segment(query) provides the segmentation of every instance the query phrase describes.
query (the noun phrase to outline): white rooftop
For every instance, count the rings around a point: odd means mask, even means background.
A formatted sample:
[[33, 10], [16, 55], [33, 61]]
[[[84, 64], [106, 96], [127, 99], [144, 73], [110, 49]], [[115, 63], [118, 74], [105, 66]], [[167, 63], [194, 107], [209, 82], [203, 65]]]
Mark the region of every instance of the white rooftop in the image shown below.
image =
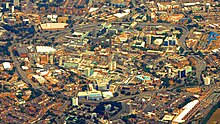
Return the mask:
[[93, 12], [99, 9], [100, 8], [92, 8], [94, 7], [90, 8], [89, 12]]
[[42, 53], [52, 53], [56, 51], [57, 50], [49, 46], [36, 46], [36, 51]]
[[63, 29], [67, 26], [69, 25], [66, 23], [43, 23], [45, 24], [41, 24], [41, 28], [44, 30], [50, 30], [59, 29]]
[[130, 13], [117, 13], [113, 15], [117, 17], [117, 18], [121, 18], [129, 14]]
[[8, 62], [3, 62], [2, 65], [3, 63], [3, 68], [7, 70], [7, 69], [11, 69], [12, 68], [10, 63]]
[[195, 100], [191, 102], [184, 106], [183, 109], [184, 109], [173, 121], [177, 123], [182, 123], [186, 121], [182, 119], [195, 107], [198, 102], [199, 104], [199, 100]]

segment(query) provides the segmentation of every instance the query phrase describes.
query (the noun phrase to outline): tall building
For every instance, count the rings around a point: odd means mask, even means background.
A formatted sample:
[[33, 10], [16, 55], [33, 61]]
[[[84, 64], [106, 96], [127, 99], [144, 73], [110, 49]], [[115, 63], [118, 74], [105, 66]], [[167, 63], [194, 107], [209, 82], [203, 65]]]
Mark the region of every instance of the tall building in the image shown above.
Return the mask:
[[20, 5], [20, 1], [18, 0], [14, 0], [14, 5], [15, 7]]
[[146, 44], [149, 45], [151, 44], [151, 34], [147, 34], [146, 37]]
[[40, 64], [48, 64], [48, 55], [41, 55], [40, 58]]
[[114, 71], [112, 70], [116, 70], [117, 66], [116, 61], [111, 61], [109, 64], [109, 70]]
[[54, 59], [52, 54], [51, 56], [50, 54], [50, 64], [53, 65], [54, 63], [53, 59]]
[[12, 6], [12, 13], [14, 13], [14, 6]]
[[85, 76], [88, 77], [92, 75], [93, 73], [93, 69], [92, 69], [88, 67], [88, 68], [85, 69]]
[[125, 103], [125, 109], [126, 113], [131, 113], [132, 108], [131, 103]]
[[72, 100], [72, 106], [78, 106], [78, 97], [73, 97]]
[[210, 85], [211, 81], [211, 78], [209, 77], [203, 77], [204, 83], [206, 85]]
[[6, 2], [6, 9], [9, 9], [9, 2]]
[[63, 64], [63, 60], [61, 56], [59, 59], [59, 66], [62, 66]]

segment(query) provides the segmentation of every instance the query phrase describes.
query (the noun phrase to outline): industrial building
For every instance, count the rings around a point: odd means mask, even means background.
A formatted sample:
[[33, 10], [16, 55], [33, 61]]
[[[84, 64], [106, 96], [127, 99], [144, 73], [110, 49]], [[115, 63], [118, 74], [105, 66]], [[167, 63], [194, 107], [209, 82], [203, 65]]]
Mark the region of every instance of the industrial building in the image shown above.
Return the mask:
[[64, 29], [69, 25], [66, 23], [44, 23], [46, 24], [42, 24], [40, 25], [42, 30], [60, 30]]
[[187, 121], [187, 116], [188, 118], [191, 114], [191, 111], [192, 113], [197, 105], [198, 107], [198, 105], [200, 101], [199, 100], [195, 100], [191, 102], [186, 105], [181, 109], [179, 115], [174, 118], [173, 123], [174, 124], [185, 123], [183, 122]]

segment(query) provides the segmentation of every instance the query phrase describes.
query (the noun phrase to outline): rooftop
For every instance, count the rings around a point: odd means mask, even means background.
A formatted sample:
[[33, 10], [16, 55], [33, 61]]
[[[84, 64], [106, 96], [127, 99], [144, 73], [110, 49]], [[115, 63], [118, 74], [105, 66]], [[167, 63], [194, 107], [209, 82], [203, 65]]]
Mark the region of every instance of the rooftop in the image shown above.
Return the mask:
[[43, 30], [56, 30], [63, 29], [67, 26], [69, 25], [66, 23], [44, 23], [46, 24], [41, 24], [42, 31]]

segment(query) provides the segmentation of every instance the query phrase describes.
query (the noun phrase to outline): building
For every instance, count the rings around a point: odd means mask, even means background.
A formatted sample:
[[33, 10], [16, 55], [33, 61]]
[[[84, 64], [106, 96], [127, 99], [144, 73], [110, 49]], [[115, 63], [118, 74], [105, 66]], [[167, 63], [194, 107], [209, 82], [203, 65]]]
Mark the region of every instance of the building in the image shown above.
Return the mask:
[[178, 74], [179, 78], [182, 78], [187, 76], [187, 73], [188, 75], [191, 71], [192, 73], [192, 66], [186, 66], [183, 68], [178, 70]]
[[8, 62], [3, 62], [2, 64], [4, 69], [7, 70], [8, 70], [12, 69], [12, 67], [10, 63]]
[[151, 44], [151, 38], [152, 38], [151, 34], [147, 34], [146, 37], [146, 44], [149, 45]]
[[116, 61], [111, 61], [109, 64], [109, 70], [111, 70], [112, 71], [117, 69], [117, 65]]
[[78, 97], [73, 97], [72, 100], [72, 106], [78, 106]]
[[15, 7], [20, 5], [20, 0], [14, 0], [14, 5]]
[[190, 116], [193, 112], [194, 110], [195, 112], [195, 107], [197, 107], [199, 103], [199, 100], [195, 100], [191, 102], [186, 105], [181, 109], [179, 114], [174, 118], [173, 123], [174, 124], [185, 123], [183, 122], [187, 121], [188, 117], [190, 117]]
[[164, 41], [164, 46], [166, 47], [171, 46], [175, 46], [177, 43], [177, 38], [174, 36], [170, 37], [166, 37]]
[[108, 91], [110, 86], [109, 81], [109, 79], [101, 77], [96, 77], [95, 81], [96, 80], [97, 81], [93, 83], [95, 84], [93, 84], [95, 89], [101, 91]]
[[204, 83], [206, 85], [210, 85], [211, 81], [211, 78], [209, 77], [203, 77]]
[[54, 56], [52, 55], [50, 55], [50, 64], [53, 65], [54, 63]]
[[12, 10], [11, 8], [12, 13], [14, 13], [14, 6], [12, 6]]
[[19, 55], [19, 57], [24, 58], [28, 57], [28, 51], [27, 47], [21, 46], [23, 47], [19, 47], [18, 46], [17, 51]]
[[168, 122], [166, 123], [172, 122], [172, 121], [174, 117], [173, 115], [165, 115], [162, 120], [164, 122]]
[[79, 99], [88, 99], [88, 92], [78, 92], [78, 95], [77, 95]]
[[103, 107], [105, 107], [105, 111], [110, 111], [112, 107], [112, 105], [110, 104], [108, 104]]
[[53, 53], [57, 50], [53, 48], [48, 46], [36, 46], [36, 51], [39, 53]]
[[108, 99], [113, 97], [113, 93], [109, 91], [104, 91], [106, 92], [102, 92], [103, 97], [104, 99]]
[[89, 68], [85, 68], [85, 76], [88, 77], [92, 75], [94, 71], [92, 70], [94, 69], [92, 69], [88, 67]]
[[88, 100], [102, 100], [102, 95], [101, 91], [91, 91], [90, 93], [89, 91]]
[[63, 64], [63, 58], [61, 56], [59, 59], [59, 66], [62, 66]]
[[131, 113], [132, 109], [131, 103], [125, 103], [125, 112], [127, 113]]
[[62, 17], [58, 17], [57, 21], [58, 19], [58, 23], [66, 23], [69, 18], [66, 16]]
[[175, 14], [170, 16], [169, 16], [168, 20], [170, 23], [170, 21], [174, 22], [178, 22], [180, 19], [184, 18], [184, 15], [182, 14]]
[[39, 83], [41, 85], [46, 83], [46, 79], [44, 77], [37, 75], [32, 75], [32, 80], [35, 82]]
[[40, 64], [48, 64], [48, 55], [41, 55], [40, 58]]
[[9, 2], [6, 2], [6, 9], [9, 9]]
[[46, 24], [41, 24], [40, 26], [42, 30], [61, 30], [65, 29], [68, 25], [67, 23], [44, 23]]
[[182, 69], [178, 71], [178, 74], [179, 78], [183, 78], [186, 77], [186, 70]]
[[58, 17], [58, 15], [47, 15], [47, 18], [53, 22], [56, 22]]

